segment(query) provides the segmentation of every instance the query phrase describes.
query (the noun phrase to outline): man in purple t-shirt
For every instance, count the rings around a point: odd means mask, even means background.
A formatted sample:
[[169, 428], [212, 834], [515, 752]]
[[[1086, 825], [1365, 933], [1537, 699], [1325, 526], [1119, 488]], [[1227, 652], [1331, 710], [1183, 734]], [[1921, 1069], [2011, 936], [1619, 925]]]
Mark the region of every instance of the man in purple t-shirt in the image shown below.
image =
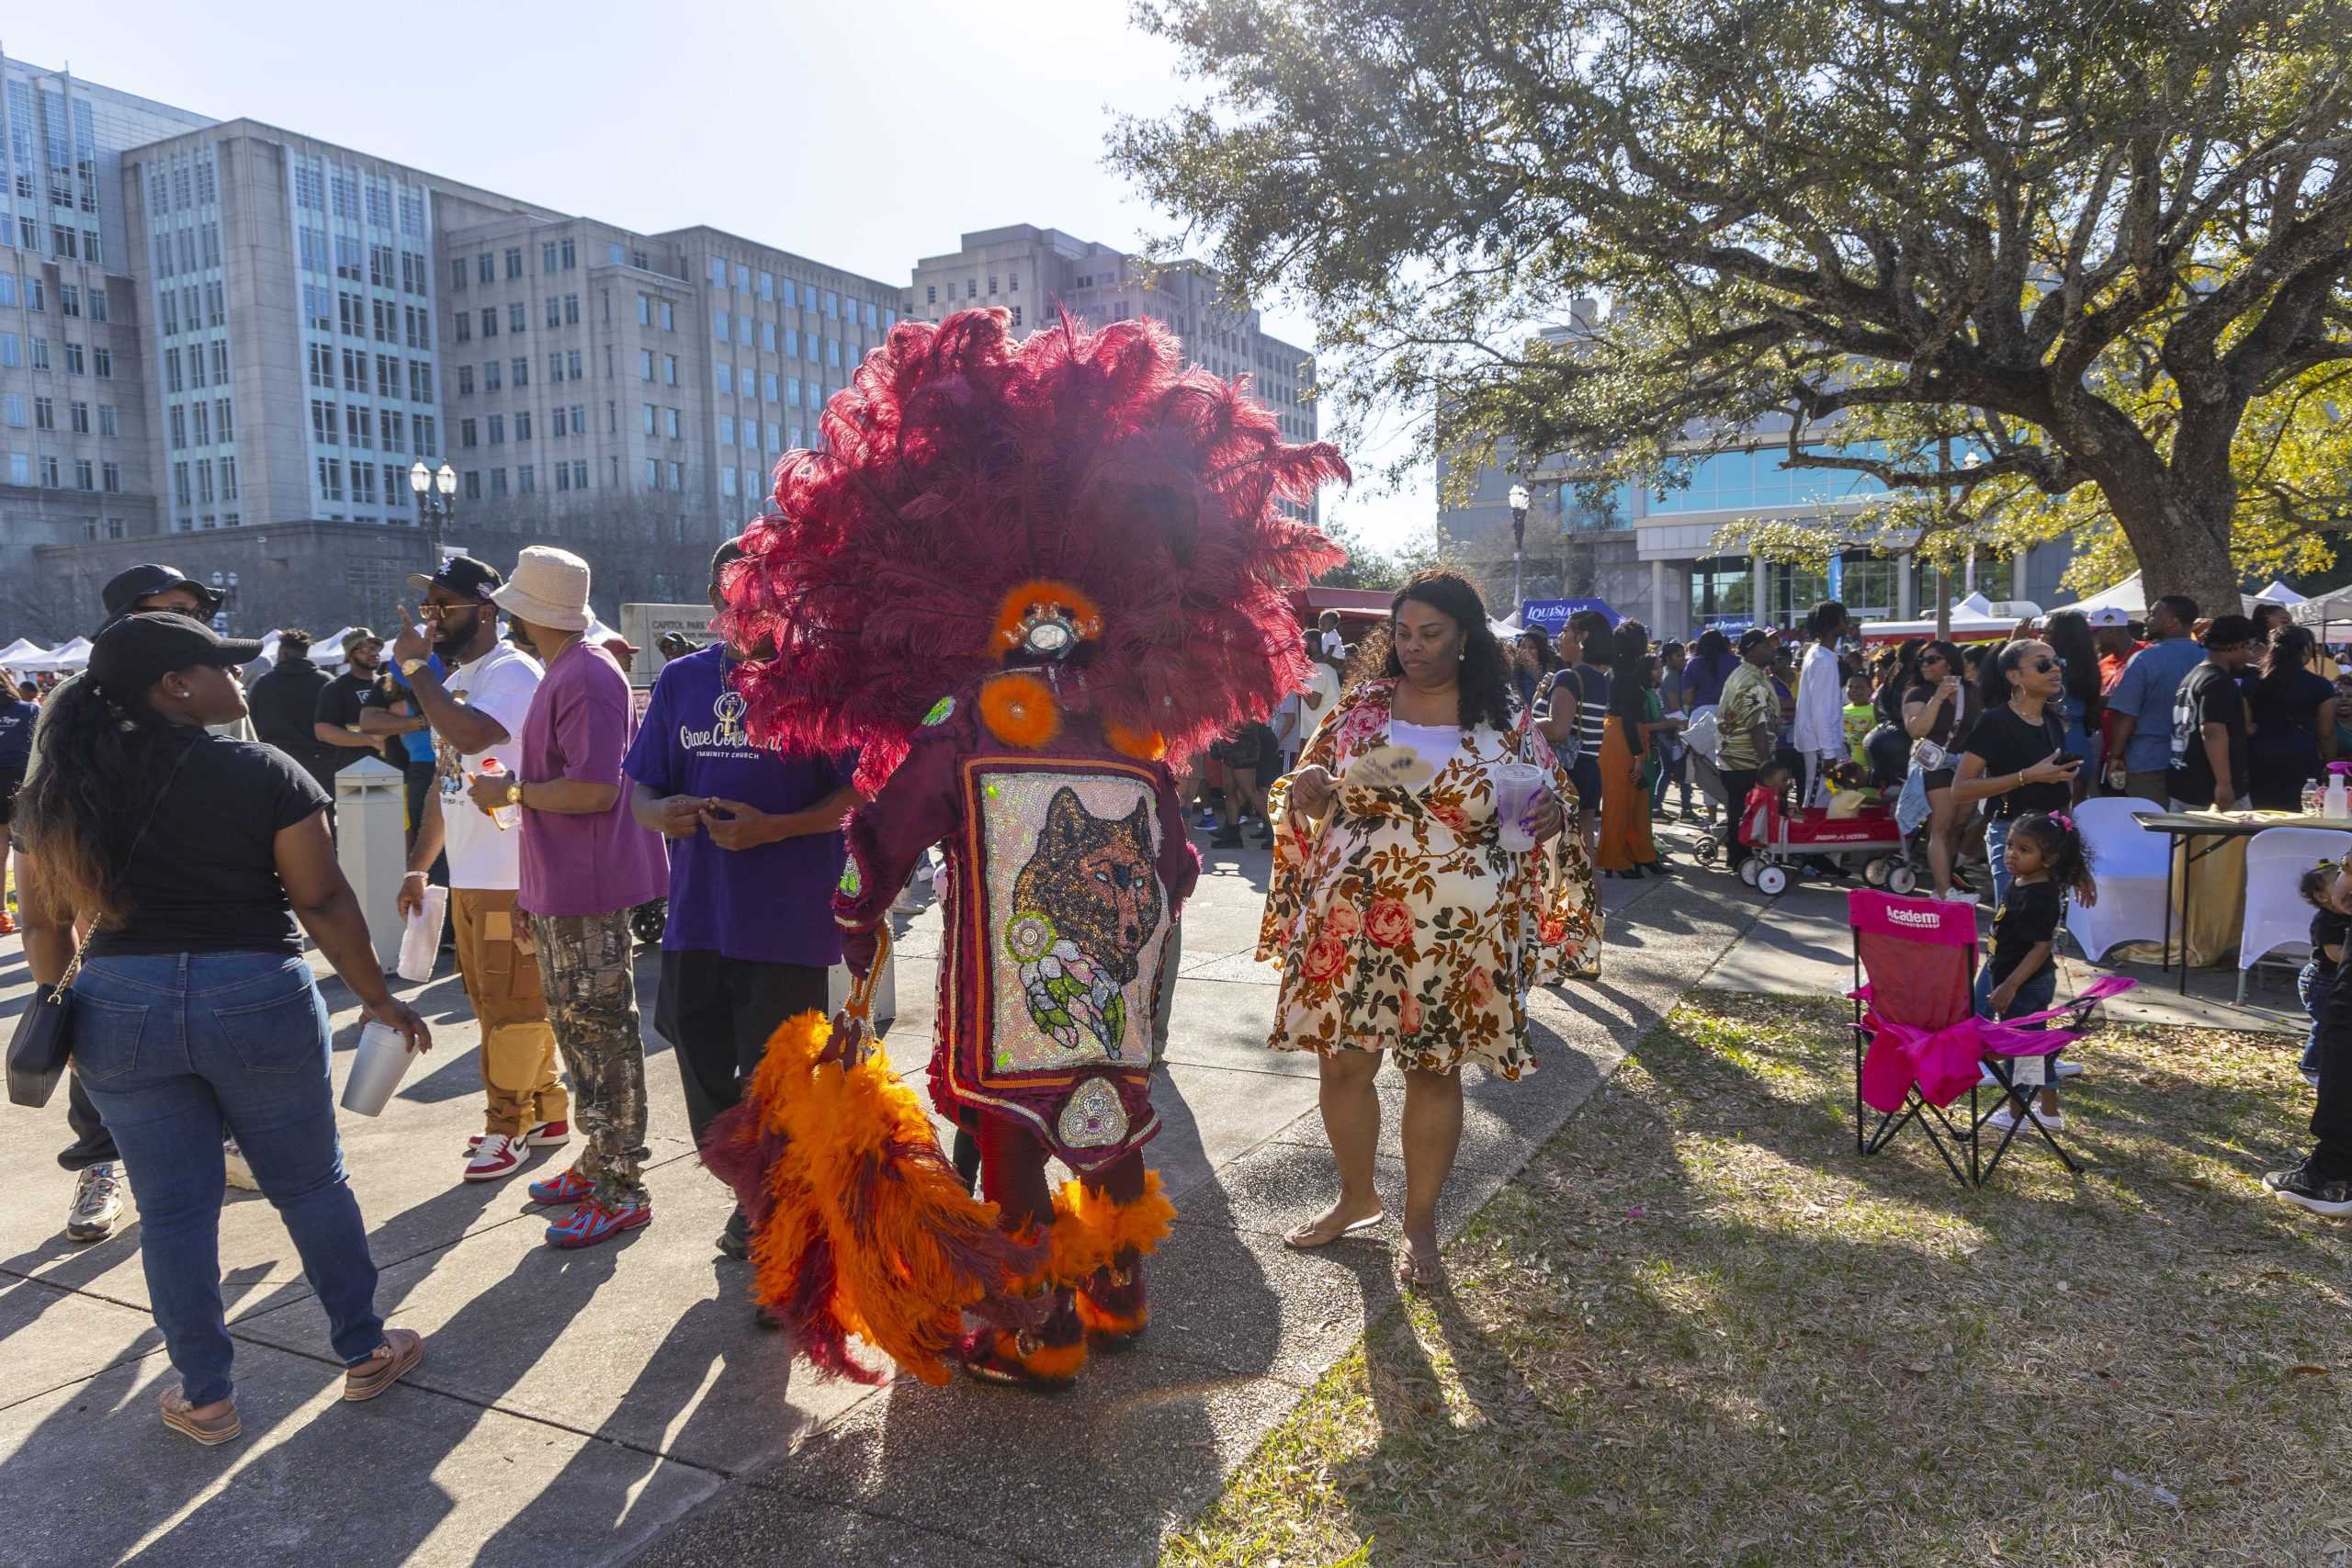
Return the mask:
[[519, 907], [531, 919], [546, 996], [588, 1146], [572, 1168], [530, 1186], [534, 1202], [577, 1206], [546, 1232], [548, 1244], [567, 1248], [593, 1245], [650, 1222], [650, 1203], [639, 1172], [648, 1152], [643, 1048], [633, 984], [629, 909], [664, 894], [668, 874], [662, 840], [631, 816], [623, 770], [631, 716], [628, 682], [610, 653], [582, 637], [590, 624], [588, 564], [562, 549], [533, 546], [522, 552], [514, 574], [491, 597], [537, 649], [546, 671], [525, 718], [515, 772], [479, 774], [469, 792], [476, 804], [519, 818]]
[[[626, 762], [638, 822], [671, 840], [669, 903], [655, 1029], [671, 1043], [683, 1083], [691, 1135], [699, 1146], [713, 1119], [737, 1103], [780, 1023], [805, 1011], [828, 1011], [828, 970], [841, 956], [841, 934], [831, 906], [847, 856], [840, 825], [857, 799], [851, 784], [856, 755], [786, 754], [752, 741], [742, 725], [743, 699], [732, 684], [732, 667], [743, 651], [715, 646], [670, 660], [660, 675]], [[717, 1244], [721, 1254], [741, 1259], [748, 1252], [748, 1221], [739, 1207]], [[722, 608], [720, 573], [743, 550], [731, 539], [713, 557], [709, 593], [714, 608]]]

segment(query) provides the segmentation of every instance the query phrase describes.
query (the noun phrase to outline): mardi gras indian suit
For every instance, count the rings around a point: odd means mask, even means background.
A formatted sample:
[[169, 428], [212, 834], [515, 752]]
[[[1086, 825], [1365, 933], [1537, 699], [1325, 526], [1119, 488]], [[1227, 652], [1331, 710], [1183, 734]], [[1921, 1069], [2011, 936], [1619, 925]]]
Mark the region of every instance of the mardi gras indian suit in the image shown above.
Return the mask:
[[[1081, 1367], [1089, 1338], [1131, 1337], [1146, 1324], [1143, 1265], [1174, 1214], [1141, 1153], [1160, 1124], [1150, 1094], [1157, 1005], [1177, 967], [1173, 921], [1199, 873], [1167, 761], [1271, 709], [1304, 677], [1302, 637], [1287, 593], [1340, 555], [1279, 506], [1346, 472], [1331, 447], [1284, 446], [1276, 419], [1233, 385], [1182, 367], [1182, 345], [1158, 323], [1128, 322], [1087, 334], [1067, 320], [1016, 344], [999, 310], [899, 325], [826, 412], [826, 453], [786, 459], [774, 516], [754, 526], [725, 587], [739, 647], [774, 637], [777, 656], [741, 676], [752, 732], [790, 745], [862, 747], [860, 787], [872, 795], [849, 822], [850, 865], [835, 907], [852, 971], [865, 973], [893, 898], [932, 845], [944, 850], [944, 935], [931, 1088], [937, 1109], [977, 1137], [984, 1196], [1041, 1261], [1014, 1285], [1031, 1311], [979, 1321], [955, 1351], [968, 1371], [1001, 1381], [1068, 1379]], [[807, 1286], [799, 1280], [762, 1280], [766, 1300]], [[1049, 1157], [1078, 1174], [1057, 1190], [1046, 1179]]]
[[[1368, 681], [1344, 695], [1301, 755], [1301, 767], [1323, 766], [1338, 784], [1336, 803], [1317, 823], [1289, 808], [1289, 778], [1278, 781], [1269, 798], [1281, 823], [1258, 956], [1282, 965], [1277, 1016], [1270, 1044], [1277, 1050], [1392, 1050], [1402, 1066], [1451, 1073], [1467, 1060], [1511, 1080], [1536, 1066], [1526, 1034], [1527, 990], [1594, 971], [1600, 940], [1599, 902], [1574, 814], [1575, 793], [1541, 734], [1524, 724], [1507, 736], [1484, 724], [1463, 730], [1455, 753], [1414, 786], [1352, 782], [1359, 760], [1388, 750], [1394, 681]], [[1547, 890], [1541, 853], [1505, 851], [1498, 841], [1491, 769], [1509, 760], [1542, 765], [1570, 815], [1556, 842], [1562, 872], [1556, 890]]]

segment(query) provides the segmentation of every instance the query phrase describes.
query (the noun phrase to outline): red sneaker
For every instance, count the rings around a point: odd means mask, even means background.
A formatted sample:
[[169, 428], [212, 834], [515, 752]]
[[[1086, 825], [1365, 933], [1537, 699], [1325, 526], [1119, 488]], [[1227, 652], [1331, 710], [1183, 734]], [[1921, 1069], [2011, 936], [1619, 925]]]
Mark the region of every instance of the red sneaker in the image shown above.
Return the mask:
[[475, 1149], [462, 1177], [466, 1182], [480, 1182], [502, 1179], [513, 1174], [522, 1167], [524, 1153], [520, 1139], [502, 1134], [492, 1134], [481, 1140]]
[[[519, 1144], [527, 1146], [560, 1146], [569, 1142], [568, 1121], [557, 1120], [533, 1125], [515, 1139]], [[480, 1147], [488, 1134], [475, 1134], [469, 1138], [467, 1147], [469, 1155]]]
[[558, 1175], [534, 1182], [528, 1188], [528, 1197], [535, 1204], [548, 1205], [582, 1202], [594, 1190], [594, 1180], [569, 1168]]
[[578, 1248], [595, 1245], [650, 1223], [650, 1201], [641, 1199], [623, 1205], [609, 1205], [594, 1201], [581, 1203], [566, 1219], [548, 1225], [545, 1234], [548, 1245], [560, 1248]]
[[16, 921], [5, 908], [0, 908], [0, 936], [16, 934], [18, 929]]

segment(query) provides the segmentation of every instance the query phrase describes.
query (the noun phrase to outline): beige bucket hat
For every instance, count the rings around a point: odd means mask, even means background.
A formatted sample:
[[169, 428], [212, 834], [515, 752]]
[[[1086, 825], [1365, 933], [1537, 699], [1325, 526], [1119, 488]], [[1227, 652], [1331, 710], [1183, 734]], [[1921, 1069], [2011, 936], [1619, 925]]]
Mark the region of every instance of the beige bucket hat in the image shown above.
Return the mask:
[[529, 547], [521, 551], [514, 570], [504, 585], [492, 592], [490, 598], [502, 610], [525, 623], [563, 631], [583, 631], [589, 626], [590, 567], [584, 559], [568, 551], [552, 547]]

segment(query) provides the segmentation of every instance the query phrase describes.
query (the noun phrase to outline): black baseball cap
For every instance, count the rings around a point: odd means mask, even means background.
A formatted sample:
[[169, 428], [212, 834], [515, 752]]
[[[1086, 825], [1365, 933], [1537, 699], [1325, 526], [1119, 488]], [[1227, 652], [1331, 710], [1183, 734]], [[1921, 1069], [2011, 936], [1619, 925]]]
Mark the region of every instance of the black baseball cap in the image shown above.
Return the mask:
[[1772, 640], [1775, 635], [1770, 629], [1759, 626], [1749, 628], [1742, 633], [1736, 644], [1736, 650], [1743, 655], [1759, 644]]
[[172, 567], [153, 562], [133, 566], [109, 580], [102, 592], [102, 602], [108, 619], [126, 614], [138, 601], [176, 587], [185, 587], [194, 592], [201, 603], [203, 613], [208, 617], [218, 610], [221, 602], [220, 593]]
[[223, 638], [204, 622], [176, 613], [141, 612], [116, 618], [100, 632], [91, 649], [87, 673], [101, 687], [122, 695], [144, 691], [169, 671], [202, 665], [228, 668], [249, 663], [260, 658], [263, 645], [257, 640]]
[[438, 587], [463, 599], [488, 602], [492, 591], [504, 585], [504, 579], [497, 570], [478, 559], [463, 555], [448, 558], [435, 575], [413, 574], [408, 579], [409, 586], [419, 594]]

